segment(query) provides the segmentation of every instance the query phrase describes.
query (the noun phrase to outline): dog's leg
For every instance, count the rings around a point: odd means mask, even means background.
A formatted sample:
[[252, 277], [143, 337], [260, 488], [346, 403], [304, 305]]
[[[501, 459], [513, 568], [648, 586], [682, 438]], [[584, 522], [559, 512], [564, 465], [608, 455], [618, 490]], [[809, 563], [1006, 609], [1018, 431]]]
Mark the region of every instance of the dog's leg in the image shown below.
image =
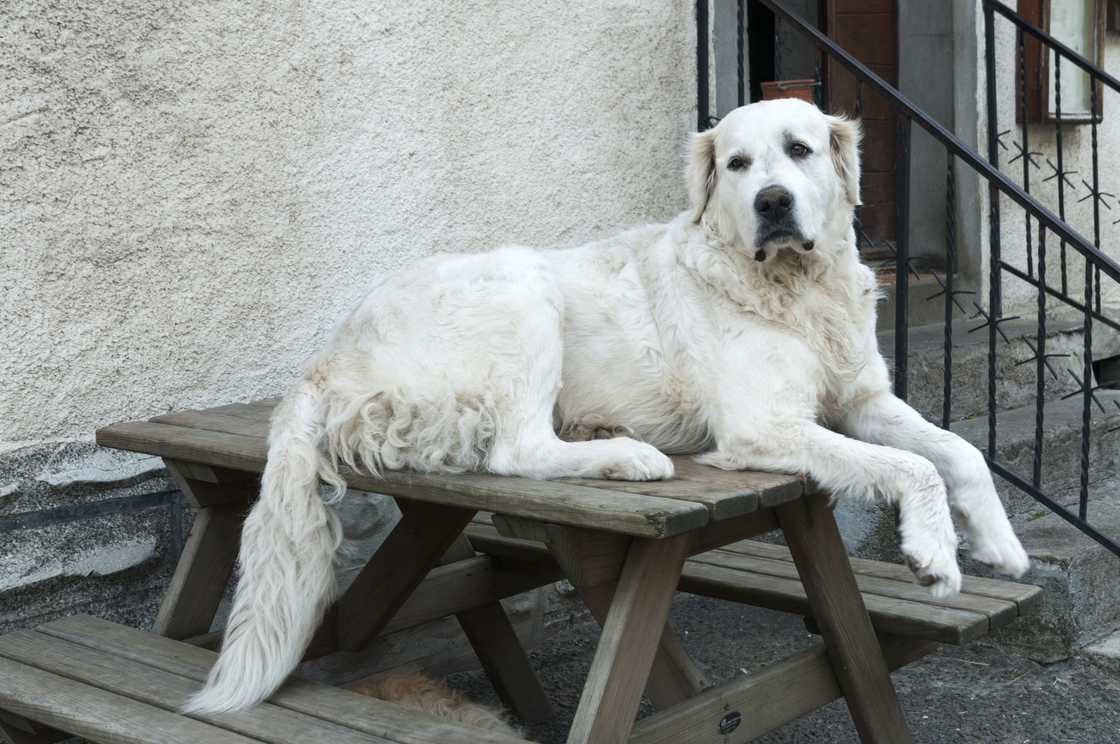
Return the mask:
[[523, 339], [506, 372], [518, 384], [510, 384], [508, 379], [495, 380], [495, 385], [503, 389], [494, 439], [487, 457], [486, 469], [492, 473], [543, 479], [566, 477], [601, 478], [636, 481], [667, 479], [673, 476], [672, 461], [653, 446], [625, 437], [569, 443], [560, 439], [553, 428], [553, 413], [562, 382], [563, 343], [562, 318], [554, 307], [538, 303], [520, 308]]
[[846, 433], [863, 440], [908, 450], [928, 459], [934, 464], [946, 484], [950, 506], [962, 524], [973, 558], [992, 567], [997, 571], [1017, 577], [1022, 575], [1029, 567], [1029, 560], [1011, 526], [995, 489], [991, 474], [981, 453], [958, 435], [929, 423], [908, 405], [889, 393], [883, 392], [866, 399], [847, 413], [841, 424]]
[[811, 421], [796, 419], [761, 421], [743, 421], [734, 433], [721, 437], [717, 434], [717, 450], [697, 458], [699, 462], [727, 469], [755, 469], [794, 472], [808, 476], [836, 496], [870, 496], [877, 493], [900, 507], [901, 548], [917, 577], [938, 597], [951, 596], [960, 590], [961, 577], [956, 558], [956, 534], [951, 521], [944, 484], [931, 462], [913, 453], [859, 441], [831, 431]]
[[495, 446], [491, 454], [489, 470], [494, 473], [542, 479], [574, 477], [643, 481], [667, 479], [673, 477], [673, 466], [669, 458], [651, 445], [627, 438], [581, 442], [565, 442], [553, 435], [549, 438], [542, 432], [540, 436], [528, 441], [512, 442], [503, 447]]
[[598, 478], [641, 481], [665, 479], [673, 477], [673, 465], [669, 458], [651, 445], [624, 437], [576, 442], [562, 441], [552, 428], [552, 400], [534, 408], [530, 399], [514, 401], [520, 410], [502, 420], [488, 457], [487, 468], [492, 473], [542, 479], [566, 477]]

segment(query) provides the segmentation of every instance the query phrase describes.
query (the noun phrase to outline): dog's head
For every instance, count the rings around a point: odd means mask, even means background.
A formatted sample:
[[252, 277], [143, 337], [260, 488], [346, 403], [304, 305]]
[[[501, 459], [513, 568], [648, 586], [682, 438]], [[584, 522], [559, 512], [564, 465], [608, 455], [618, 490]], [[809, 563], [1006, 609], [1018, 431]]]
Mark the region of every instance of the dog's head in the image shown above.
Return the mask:
[[806, 254], [846, 234], [859, 199], [859, 123], [823, 113], [813, 105], [793, 98], [759, 102], [735, 109], [711, 129], [693, 136], [688, 173], [689, 192], [693, 221], [706, 220], [721, 236], [748, 251], [758, 260], [763, 262], [785, 247]]

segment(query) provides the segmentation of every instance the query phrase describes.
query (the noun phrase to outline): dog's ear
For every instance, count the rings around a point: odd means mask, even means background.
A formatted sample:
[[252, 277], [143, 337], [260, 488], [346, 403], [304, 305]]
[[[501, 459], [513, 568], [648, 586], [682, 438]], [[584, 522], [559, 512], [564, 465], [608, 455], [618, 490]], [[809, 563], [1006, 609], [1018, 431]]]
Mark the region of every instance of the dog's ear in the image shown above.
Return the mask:
[[860, 170], [859, 147], [862, 136], [860, 122], [846, 118], [829, 116], [831, 158], [837, 173], [843, 184], [847, 200], [854, 206], [860, 206]]
[[699, 222], [705, 210], [715, 185], [716, 177], [714, 128], [693, 134], [690, 142], [689, 161], [686, 173], [690, 206], [693, 222]]

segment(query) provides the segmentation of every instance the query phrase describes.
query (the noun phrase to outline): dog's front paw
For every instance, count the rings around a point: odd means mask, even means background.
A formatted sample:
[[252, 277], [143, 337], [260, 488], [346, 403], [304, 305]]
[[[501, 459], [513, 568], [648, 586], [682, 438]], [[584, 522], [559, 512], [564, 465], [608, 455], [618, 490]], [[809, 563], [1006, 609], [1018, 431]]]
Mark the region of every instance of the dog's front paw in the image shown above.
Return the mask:
[[962, 578], [956, 556], [956, 538], [954, 533], [951, 539], [938, 539], [929, 534], [914, 536], [904, 540], [901, 548], [909, 566], [921, 585], [928, 587], [933, 596], [940, 599], [954, 596], [960, 592]]
[[1011, 527], [1007, 524], [1004, 528], [993, 530], [969, 530], [967, 534], [971, 549], [970, 554], [973, 559], [992, 568], [996, 572], [1016, 578], [1023, 576], [1030, 567], [1030, 559]]
[[1020, 542], [1005, 513], [993, 486], [989, 484], [987, 490], [980, 492], [983, 498], [971, 498], [958, 496], [958, 500], [968, 508], [959, 509], [964, 535], [970, 550], [970, 555], [975, 561], [987, 565], [996, 572], [1016, 578], [1020, 577], [1030, 568], [1030, 559]]
[[670, 479], [675, 474], [672, 462], [667, 456], [651, 445], [626, 438], [618, 438], [607, 441], [618, 450], [603, 466], [600, 475], [604, 479], [642, 481]]

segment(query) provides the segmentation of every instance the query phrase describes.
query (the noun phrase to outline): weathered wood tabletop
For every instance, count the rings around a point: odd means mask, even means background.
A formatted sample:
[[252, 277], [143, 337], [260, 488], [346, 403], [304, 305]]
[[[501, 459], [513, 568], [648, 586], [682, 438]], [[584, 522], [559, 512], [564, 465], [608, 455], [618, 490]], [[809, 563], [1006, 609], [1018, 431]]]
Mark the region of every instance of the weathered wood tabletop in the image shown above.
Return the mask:
[[[379, 478], [343, 469], [343, 475], [351, 487], [435, 504], [508, 514], [546, 522], [608, 531], [639, 537], [665, 538], [702, 527], [709, 523], [747, 514], [798, 498], [805, 492], [805, 481], [793, 475], [756, 472], [729, 472], [698, 465], [685, 457], [675, 457], [676, 478], [667, 481], [635, 482], [576, 479], [541, 481], [479, 474], [447, 475], [389, 471]], [[197, 463], [243, 471], [261, 472], [266, 461], [268, 424], [275, 400], [262, 401], [166, 414], [149, 420], [114, 424], [97, 431], [97, 442], [103, 446], [152, 454], [167, 459]]]

